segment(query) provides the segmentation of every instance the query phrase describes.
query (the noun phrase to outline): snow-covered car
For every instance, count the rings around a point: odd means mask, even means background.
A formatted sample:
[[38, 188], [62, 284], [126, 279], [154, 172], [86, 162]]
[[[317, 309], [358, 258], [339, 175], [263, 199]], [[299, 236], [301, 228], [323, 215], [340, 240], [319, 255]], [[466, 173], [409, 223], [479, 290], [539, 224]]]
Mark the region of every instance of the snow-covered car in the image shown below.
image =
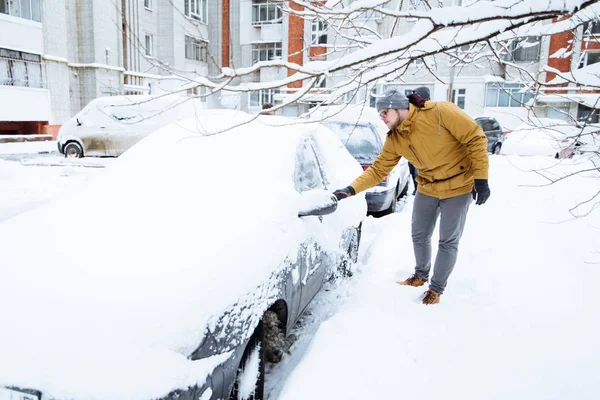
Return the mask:
[[[379, 115], [375, 109], [362, 104], [350, 105], [323, 106], [306, 116], [312, 120], [320, 121], [336, 133], [348, 150], [357, 160], [365, 171], [370, 166], [381, 151], [388, 131], [387, 126], [380, 120]], [[386, 213], [393, 213], [396, 208], [396, 201], [407, 194], [409, 187], [410, 173], [406, 159], [402, 158], [398, 164], [380, 184], [366, 191], [366, 196], [369, 213], [381, 212]]]
[[509, 131], [504, 130], [496, 119], [492, 117], [483, 116], [474, 118], [475, 122], [481, 127], [488, 140], [487, 151], [493, 154], [500, 154], [506, 135]]
[[549, 125], [543, 126], [538, 126], [526, 123], [521, 124], [506, 137], [501, 153], [507, 155], [520, 155], [531, 156], [536, 155], [551, 156], [558, 159], [573, 157], [577, 142], [573, 139], [581, 129], [573, 125], [568, 125], [559, 121], [557, 121]]
[[360, 194], [338, 204], [330, 193], [362, 173], [361, 167], [329, 129], [317, 124], [273, 126], [284, 117], [261, 117], [251, 122], [248, 114], [226, 110], [211, 110], [212, 116], [186, 120], [160, 128], [121, 156], [79, 192], [0, 223], [0, 301], [4, 323], [0, 332], [0, 398], [35, 399], [128, 399], [262, 399], [265, 360], [276, 361], [281, 357], [283, 339], [328, 278], [351, 267], [357, 256], [361, 223], [366, 213], [366, 199]]
[[200, 100], [176, 95], [126, 95], [97, 98], [91, 101], [79, 112], [59, 129], [57, 140], [58, 150], [67, 157], [102, 156], [117, 157], [139, 141], [162, 126], [169, 124], [179, 119], [195, 117], [200, 110], [204, 110], [205, 106]]

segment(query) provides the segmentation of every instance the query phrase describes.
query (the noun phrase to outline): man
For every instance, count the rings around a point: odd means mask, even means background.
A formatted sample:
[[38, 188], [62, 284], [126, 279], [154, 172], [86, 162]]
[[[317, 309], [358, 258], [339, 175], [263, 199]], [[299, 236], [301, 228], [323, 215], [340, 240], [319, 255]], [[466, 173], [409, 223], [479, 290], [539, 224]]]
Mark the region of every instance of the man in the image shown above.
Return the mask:
[[419, 172], [417, 193], [414, 201], [412, 219], [412, 238], [416, 265], [414, 274], [398, 284], [419, 287], [428, 282], [431, 266], [431, 237], [438, 218], [440, 216], [440, 240], [431, 283], [423, 299], [423, 304], [437, 304], [456, 262], [459, 241], [465, 224], [468, 209], [473, 197], [478, 205], [484, 204], [489, 197], [487, 139], [480, 127], [472, 119], [453, 103], [426, 101], [416, 94], [409, 95], [411, 101], [403, 94], [394, 89], [386, 91], [384, 96], [377, 99], [376, 106], [381, 119], [390, 128], [383, 149], [371, 166], [349, 186], [334, 192], [339, 201], [374, 186], [381, 182], [403, 157], [415, 165]]
[[[418, 171], [414, 166], [411, 162], [408, 163], [409, 171], [413, 181], [413, 185], [414, 189], [412, 194], [415, 195], [417, 190], [418, 184], [416, 180], [416, 176], [418, 176]], [[421, 98], [426, 100], [430, 100], [430, 92], [428, 88], [424, 86], [421, 86], [417, 88], [412, 92], [418, 94]]]
[[[271, 109], [273, 108], [273, 104], [269, 103], [264, 103], [262, 107], [263, 113], [265, 113], [267, 115], [275, 115], [275, 111], [274, 110], [270, 110]], [[265, 112], [265, 110], [269, 110], [271, 111], [269, 111]]]

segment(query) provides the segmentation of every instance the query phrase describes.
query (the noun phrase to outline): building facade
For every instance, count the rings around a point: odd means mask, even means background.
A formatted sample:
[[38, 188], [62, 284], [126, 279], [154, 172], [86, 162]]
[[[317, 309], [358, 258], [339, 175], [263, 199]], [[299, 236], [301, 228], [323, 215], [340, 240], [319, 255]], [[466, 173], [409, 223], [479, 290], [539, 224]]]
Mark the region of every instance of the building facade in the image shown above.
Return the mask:
[[[203, 83], [204, 77], [217, 77], [224, 67], [237, 68], [249, 67], [258, 62], [280, 60], [306, 66], [312, 63], [332, 62], [365, 46], [369, 40], [408, 34], [416, 21], [394, 19], [369, 10], [355, 17], [352, 26], [342, 30], [332, 27], [325, 19], [285, 12], [288, 6], [301, 13], [306, 11], [294, 3], [267, 0], [0, 0], [0, 109], [0, 133], [56, 133], [59, 126], [97, 97], [124, 94], [159, 94], [171, 92], [201, 97], [211, 107], [224, 107], [256, 112], [266, 103], [281, 104], [311, 82], [297, 82], [277, 88], [243, 92], [220, 92], [213, 95]], [[550, 37], [515, 40], [503, 55], [510, 63], [496, 62], [493, 57], [484, 57], [467, 65], [456, 64], [453, 60], [471, 57], [482, 48], [461, 48], [449, 54], [417, 59], [401, 74], [371, 83], [333, 102], [374, 103], [374, 96], [392, 86], [408, 93], [418, 86], [428, 86], [434, 100], [451, 100], [472, 116], [484, 115], [497, 117], [505, 127], [513, 128], [528, 117], [528, 105], [536, 93], [535, 109], [538, 116], [566, 119], [590, 114], [597, 119], [589, 92], [586, 104], [554, 95], [583, 92], [575, 84], [566, 84], [541, 93], [531, 84], [534, 78], [543, 82], [542, 67], [548, 65], [562, 71], [568, 71], [600, 61], [600, 45], [594, 40], [598, 26], [593, 24], [586, 28]], [[296, 116], [325, 101], [331, 101], [332, 88], [348, 79], [347, 71], [339, 71], [319, 80], [302, 99], [279, 110], [278, 114]], [[281, 81], [294, 73], [283, 67], [268, 67], [236, 78], [228, 84]], [[396, 0], [384, 6], [394, 10], [419, 10], [423, 2]], [[463, 0], [443, 0], [443, 7], [459, 6]], [[347, 6], [357, 0], [343, 0]], [[317, 8], [324, 2], [312, 2]], [[546, 82], [555, 78], [549, 73]]]
[[168, 92], [197, 95], [206, 100], [206, 91], [193, 86], [190, 81], [217, 69], [217, 63], [210, 67], [209, 54], [214, 48], [216, 54], [220, 49], [221, 32], [214, 27], [209, 29], [209, 13], [220, 13], [216, 3], [209, 0], [45, 0], [0, 0], [0, 128], [0, 134], [29, 134], [56, 133], [59, 127], [96, 97], [123, 94], [158, 94]]

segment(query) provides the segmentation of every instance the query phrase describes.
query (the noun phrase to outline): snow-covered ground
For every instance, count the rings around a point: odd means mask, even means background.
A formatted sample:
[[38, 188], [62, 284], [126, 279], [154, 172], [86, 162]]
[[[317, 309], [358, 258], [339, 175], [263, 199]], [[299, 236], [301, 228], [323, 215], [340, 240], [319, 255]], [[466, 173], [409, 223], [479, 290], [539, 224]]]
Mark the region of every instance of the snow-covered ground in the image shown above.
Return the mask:
[[[100, 171], [102, 167], [110, 163], [115, 159], [107, 158], [66, 159], [58, 153], [56, 142], [52, 141], [44, 142], [14, 143], [0, 143], [0, 221], [4, 220], [45, 203], [52, 199], [68, 193], [88, 181], [90, 177]], [[77, 221], [66, 217], [65, 223], [76, 223]]]
[[[359, 264], [352, 278], [330, 286], [313, 303], [296, 332], [300, 337], [280, 364], [269, 368], [268, 400], [324, 399], [442, 398], [447, 399], [600, 399], [597, 360], [600, 356], [600, 319], [598, 315], [600, 300], [594, 291], [594, 283], [600, 279], [600, 210], [585, 215], [600, 199], [595, 199], [574, 210], [581, 218], [574, 218], [568, 211], [578, 204], [586, 202], [600, 190], [600, 173], [595, 171], [578, 174], [550, 185], [542, 175], [557, 177], [592, 167], [583, 157], [559, 161], [546, 157], [520, 157], [490, 156], [490, 200], [483, 206], [472, 205], [460, 247], [458, 262], [439, 305], [425, 306], [420, 303], [423, 288], [401, 287], [395, 283], [413, 273], [414, 261], [410, 236], [412, 195], [400, 212], [378, 219], [368, 217], [364, 222]], [[112, 159], [65, 160], [57, 154], [38, 154], [37, 143], [26, 143], [16, 146], [0, 145], [0, 221], [75, 191], [104, 169], [88, 167], [107, 165]]]
[[[599, 210], [575, 220], [568, 210], [595, 195], [600, 189], [600, 174], [596, 171], [574, 176], [549, 186], [543, 176], [529, 171], [538, 170], [549, 176], [560, 176], [592, 166], [580, 158], [559, 163], [547, 157], [514, 157], [492, 156], [490, 160], [491, 199], [483, 206], [472, 206], [461, 243], [458, 262], [439, 305], [425, 306], [420, 303], [425, 289], [400, 286], [395, 283], [413, 273], [414, 262], [410, 233], [412, 197], [403, 212], [380, 219], [368, 218], [364, 224], [365, 237], [361, 245], [360, 272], [354, 276], [352, 285], [344, 285], [332, 297], [346, 299], [332, 316], [321, 324], [306, 351], [281, 390], [280, 400], [311, 399], [373, 399], [396, 398], [481, 399], [600, 399], [597, 361], [600, 356], [600, 319], [598, 313], [600, 302], [593, 284], [600, 279], [600, 214]], [[600, 200], [596, 199], [576, 212], [584, 213]]]

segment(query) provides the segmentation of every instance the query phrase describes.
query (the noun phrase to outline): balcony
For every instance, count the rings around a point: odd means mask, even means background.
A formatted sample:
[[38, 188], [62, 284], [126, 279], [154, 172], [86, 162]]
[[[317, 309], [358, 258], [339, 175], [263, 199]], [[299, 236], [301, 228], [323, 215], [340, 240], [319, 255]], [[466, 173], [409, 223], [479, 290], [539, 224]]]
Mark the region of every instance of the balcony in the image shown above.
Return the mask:
[[252, 5], [252, 22], [253, 26], [260, 27], [264, 25], [281, 24], [283, 19], [283, 14], [281, 9], [275, 4], [267, 2], [263, 3], [256, 3]]

